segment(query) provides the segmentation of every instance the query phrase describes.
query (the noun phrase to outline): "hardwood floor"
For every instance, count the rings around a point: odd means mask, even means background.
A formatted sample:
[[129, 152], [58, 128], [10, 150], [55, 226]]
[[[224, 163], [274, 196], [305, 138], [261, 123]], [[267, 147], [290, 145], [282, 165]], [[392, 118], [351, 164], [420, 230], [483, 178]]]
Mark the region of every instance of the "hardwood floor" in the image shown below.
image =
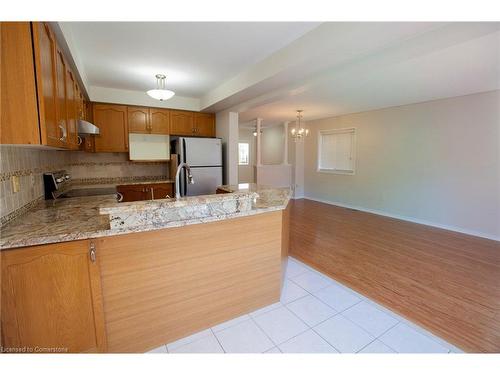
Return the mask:
[[500, 352], [500, 246], [499, 242], [390, 218], [308, 200], [302, 199], [291, 202], [291, 255], [408, 319], [418, 324], [467, 352]]

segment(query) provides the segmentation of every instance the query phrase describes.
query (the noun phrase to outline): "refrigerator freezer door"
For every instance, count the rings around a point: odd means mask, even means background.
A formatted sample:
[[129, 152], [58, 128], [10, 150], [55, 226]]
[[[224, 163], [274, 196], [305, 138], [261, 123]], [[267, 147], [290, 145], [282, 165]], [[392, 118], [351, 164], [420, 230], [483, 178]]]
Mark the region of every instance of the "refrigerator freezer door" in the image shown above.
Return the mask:
[[218, 166], [222, 166], [222, 144], [221, 139], [213, 138], [183, 138], [183, 151], [185, 154], [185, 158], [184, 162], [188, 163], [192, 167]]
[[185, 185], [187, 188], [186, 196], [206, 195], [211, 194], [215, 194], [218, 186], [222, 185], [222, 167], [199, 167], [197, 168], [191, 168], [191, 173], [194, 180], [194, 184], [189, 184]]

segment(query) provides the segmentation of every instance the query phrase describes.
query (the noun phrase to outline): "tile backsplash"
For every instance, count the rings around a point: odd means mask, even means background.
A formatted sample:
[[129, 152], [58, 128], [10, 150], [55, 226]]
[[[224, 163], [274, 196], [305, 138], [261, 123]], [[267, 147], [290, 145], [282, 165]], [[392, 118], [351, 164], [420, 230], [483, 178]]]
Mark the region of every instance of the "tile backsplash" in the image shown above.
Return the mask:
[[[152, 178], [156, 179], [160, 177], [168, 178], [169, 166], [168, 162], [148, 162], [140, 163], [130, 162], [126, 153], [88, 153], [77, 151], [62, 151], [42, 149], [27, 147], [0, 145], [0, 215], [2, 224], [9, 221], [13, 217], [30, 207], [43, 197], [43, 173], [62, 169], [66, 169], [74, 180], [88, 181], [94, 179], [117, 179], [126, 177], [135, 178]], [[12, 189], [11, 176], [19, 176], [20, 184], [20, 192], [14, 193]]]

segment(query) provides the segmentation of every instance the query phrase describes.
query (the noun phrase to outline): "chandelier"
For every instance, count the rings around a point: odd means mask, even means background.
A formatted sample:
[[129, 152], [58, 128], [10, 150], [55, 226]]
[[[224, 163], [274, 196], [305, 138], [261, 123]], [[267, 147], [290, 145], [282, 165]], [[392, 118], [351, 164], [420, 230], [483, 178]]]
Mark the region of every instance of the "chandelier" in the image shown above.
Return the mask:
[[148, 90], [147, 93], [149, 96], [155, 99], [162, 101], [167, 100], [174, 96], [175, 94], [174, 92], [165, 88], [166, 82], [166, 76], [162, 74], [156, 74], [157, 83], [157, 87], [156, 89]]
[[306, 128], [302, 126], [302, 114], [303, 110], [297, 110], [297, 119], [295, 125], [295, 127], [291, 129], [291, 134], [295, 141], [298, 141], [309, 134], [309, 129]]

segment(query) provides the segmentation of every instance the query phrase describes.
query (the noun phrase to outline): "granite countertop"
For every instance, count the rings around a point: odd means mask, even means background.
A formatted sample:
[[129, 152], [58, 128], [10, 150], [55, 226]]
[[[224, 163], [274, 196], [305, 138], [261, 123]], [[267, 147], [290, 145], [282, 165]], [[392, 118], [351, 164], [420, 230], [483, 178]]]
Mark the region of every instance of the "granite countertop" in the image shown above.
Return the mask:
[[68, 198], [38, 202], [32, 209], [1, 228], [0, 239], [0, 248], [4, 250], [21, 247], [93, 238], [160, 229], [215, 221], [285, 209], [291, 196], [290, 189], [284, 188], [277, 189], [250, 184], [235, 186], [223, 186], [219, 188], [228, 192], [227, 194], [217, 194], [201, 196], [123, 203], [117, 203], [114, 195]]

